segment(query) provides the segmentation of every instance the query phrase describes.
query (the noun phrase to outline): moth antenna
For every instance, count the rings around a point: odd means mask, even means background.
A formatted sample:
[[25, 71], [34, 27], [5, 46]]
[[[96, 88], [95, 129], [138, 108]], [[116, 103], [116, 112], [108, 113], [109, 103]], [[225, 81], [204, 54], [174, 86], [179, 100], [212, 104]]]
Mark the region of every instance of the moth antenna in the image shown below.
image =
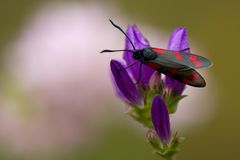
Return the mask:
[[134, 53], [132, 50], [104, 50], [99, 53], [112, 52], [125, 51], [126, 51]]
[[134, 50], [136, 50], [136, 49], [133, 44], [133, 43], [126, 33], [117, 25], [115, 24], [114, 23], [110, 18], [109, 20], [113, 26], [121, 31], [127, 38], [130, 42]]

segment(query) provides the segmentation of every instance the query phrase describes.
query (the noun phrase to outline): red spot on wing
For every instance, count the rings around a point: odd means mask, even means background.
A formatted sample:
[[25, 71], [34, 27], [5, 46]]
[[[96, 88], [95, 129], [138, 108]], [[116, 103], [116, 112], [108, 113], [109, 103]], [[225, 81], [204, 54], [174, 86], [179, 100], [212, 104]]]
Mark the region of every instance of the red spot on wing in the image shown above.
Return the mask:
[[173, 54], [177, 54], [175, 55], [181, 54], [177, 51], [173, 51]]
[[198, 75], [195, 73], [190, 75], [189, 75], [185, 77], [183, 77], [182, 81], [187, 84], [188, 84], [192, 81], [194, 81], [198, 79]]
[[182, 81], [186, 84], [189, 84], [190, 80], [188, 77], [183, 77]]
[[194, 55], [190, 55], [189, 58], [196, 67], [200, 67], [201, 66], [201, 62], [199, 61], [198, 60], [196, 56]]
[[202, 78], [200, 74], [193, 69], [190, 69], [185, 72], [187, 73], [185, 73], [180, 77], [179, 77], [182, 82], [189, 85], [197, 87], [204, 87], [206, 84], [205, 80]]
[[176, 54], [176, 58], [177, 60], [181, 60], [182, 59], [182, 55], [178, 54]]
[[152, 68], [156, 70], [158, 70], [160, 67], [160, 65], [156, 63], [151, 62], [147, 62], [147, 65]]
[[201, 65], [201, 63], [200, 62], [196, 60], [197, 61], [193, 61], [193, 62], [196, 67], [200, 67]]
[[152, 48], [152, 50], [158, 53], [162, 54], [166, 52], [166, 50], [158, 48]]
[[171, 74], [176, 74], [178, 71], [178, 69], [176, 68], [171, 68], [170, 71]]
[[193, 80], [197, 80], [198, 76], [197, 74], [192, 74], [191, 79]]
[[198, 74], [194, 73], [192, 74], [182, 78], [182, 81], [187, 84], [193, 83], [199, 80], [199, 78]]
[[176, 55], [176, 59], [178, 60], [182, 60], [182, 54], [181, 56], [180, 52], [176, 51], [172, 51], [174, 52], [172, 53]]
[[193, 55], [190, 55], [189, 58], [191, 61], [196, 61], [197, 59], [197, 57]]

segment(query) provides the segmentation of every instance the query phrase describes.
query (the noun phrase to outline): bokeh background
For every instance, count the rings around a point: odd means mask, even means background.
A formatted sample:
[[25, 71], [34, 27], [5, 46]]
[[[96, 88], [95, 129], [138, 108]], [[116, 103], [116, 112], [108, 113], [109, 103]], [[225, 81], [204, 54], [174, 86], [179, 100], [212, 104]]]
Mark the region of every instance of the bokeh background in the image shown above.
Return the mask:
[[0, 159], [6, 160], [10, 159], [37, 160], [74, 160], [78, 159], [85, 160], [116, 160], [121, 159], [156, 160], [161, 158], [151, 153], [152, 149], [147, 143], [144, 136], [145, 129], [124, 114], [126, 106], [115, 95], [109, 70], [109, 59], [121, 59], [121, 53], [100, 55], [99, 51], [106, 48], [119, 49], [123, 48], [124, 36], [111, 26], [108, 21], [109, 17], [125, 29], [128, 23], [136, 23], [143, 33], [154, 46], [165, 48], [171, 31], [176, 27], [183, 26], [188, 29], [189, 40], [192, 51], [202, 54], [213, 61], [214, 67], [202, 71], [207, 80], [208, 86], [203, 89], [188, 87], [184, 93], [190, 95], [180, 103], [179, 109], [173, 120], [173, 131], [177, 130], [181, 135], [186, 137], [186, 141], [182, 146], [182, 151], [176, 156], [180, 160], [192, 159], [199, 160], [206, 159], [213, 160], [238, 159], [240, 137], [239, 114], [240, 110], [239, 95], [239, 52], [240, 2], [233, 0], [206, 0], [196, 1], [186, 0], [176, 1], [154, 0], [143, 1], [139, 0], [91, 1], [67, 1], [7, 0], [0, 0], [0, 124]]

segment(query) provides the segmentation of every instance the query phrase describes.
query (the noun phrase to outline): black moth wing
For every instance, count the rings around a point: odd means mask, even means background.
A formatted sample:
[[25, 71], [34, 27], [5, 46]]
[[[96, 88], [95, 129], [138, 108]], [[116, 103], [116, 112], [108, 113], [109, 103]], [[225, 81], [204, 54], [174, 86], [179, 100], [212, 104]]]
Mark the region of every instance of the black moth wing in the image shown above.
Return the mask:
[[163, 59], [156, 58], [158, 59], [148, 61], [147, 63], [144, 63], [148, 66], [174, 79], [186, 84], [196, 87], [205, 87], [206, 85], [206, 83], [203, 77], [194, 69], [184, 65], [177, 63], [174, 62], [167, 59], [163, 60]]
[[156, 53], [157, 53], [158, 57], [162, 59], [167, 59], [173, 62], [194, 68], [198, 69], [199, 68], [203, 68], [208, 67], [212, 65], [211, 61], [206, 58], [195, 54], [184, 52], [175, 51], [159, 49], [160, 48], [151, 48], [152, 51]]

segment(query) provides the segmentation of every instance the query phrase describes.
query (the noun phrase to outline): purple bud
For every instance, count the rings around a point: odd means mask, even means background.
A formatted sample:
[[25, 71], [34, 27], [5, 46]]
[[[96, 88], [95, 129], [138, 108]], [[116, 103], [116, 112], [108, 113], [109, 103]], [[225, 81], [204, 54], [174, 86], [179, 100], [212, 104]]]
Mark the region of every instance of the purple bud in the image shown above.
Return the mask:
[[[180, 51], [185, 49], [189, 48], [188, 40], [187, 36], [187, 32], [185, 28], [178, 28], [173, 31], [171, 36], [169, 40], [168, 46], [168, 50]], [[176, 80], [173, 79], [167, 76], [166, 75], [165, 81], [165, 85], [171, 88], [174, 94], [175, 93], [177, 95], [181, 95], [185, 88], [185, 84]], [[187, 52], [189, 52], [189, 50], [184, 51]]]
[[154, 97], [152, 104], [151, 112], [151, 116], [153, 124], [154, 127], [160, 139], [164, 142], [168, 143], [170, 141], [171, 137], [171, 132], [170, 127], [169, 116], [167, 108], [161, 96], [159, 95], [158, 95]]
[[127, 100], [133, 103], [134, 104], [138, 105], [142, 105], [143, 103], [143, 98], [142, 96], [137, 89], [129, 75], [121, 63], [115, 60], [111, 60], [110, 65], [112, 74], [115, 81], [116, 86], [118, 91], [120, 91], [122, 96]]
[[[145, 38], [139, 30], [136, 25], [129, 25], [127, 29], [126, 33], [129, 37], [133, 43], [136, 49], [142, 49], [150, 46], [148, 40], [146, 39]], [[142, 73], [140, 81], [140, 84], [148, 84], [150, 78], [154, 71], [154, 70], [149, 67], [143, 64], [141, 72], [143, 72]], [[140, 62], [137, 62], [135, 65], [130, 68], [131, 71], [136, 81], [137, 80], [138, 80], [140, 72]], [[129, 65], [133, 63], [137, 59], [134, 59], [132, 53], [130, 52], [125, 51], [123, 57], [126, 62], [127, 65]], [[125, 44], [125, 49], [132, 50], [133, 50], [133, 48], [129, 40], [126, 37]]]
[[156, 136], [157, 136], [155, 131], [153, 129], [149, 129], [146, 133], [147, 140], [148, 139], [154, 139], [155, 137]]
[[149, 81], [149, 85], [150, 89], [159, 89], [160, 88], [162, 84], [161, 73], [160, 73], [157, 71], [155, 71], [152, 75]]

